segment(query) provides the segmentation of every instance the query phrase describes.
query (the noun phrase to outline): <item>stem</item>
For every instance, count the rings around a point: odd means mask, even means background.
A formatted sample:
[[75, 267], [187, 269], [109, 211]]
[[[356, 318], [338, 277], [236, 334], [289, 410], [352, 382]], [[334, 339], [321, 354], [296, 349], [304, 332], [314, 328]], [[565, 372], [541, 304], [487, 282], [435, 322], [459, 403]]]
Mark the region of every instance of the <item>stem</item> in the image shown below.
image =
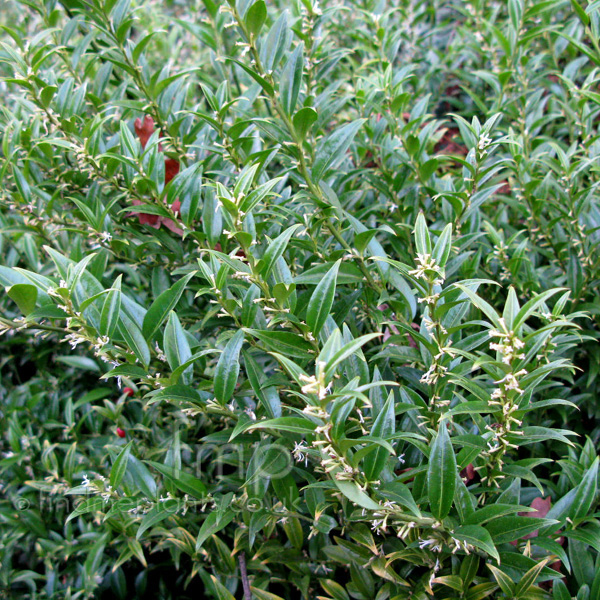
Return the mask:
[[245, 553], [243, 551], [238, 555], [238, 560], [240, 569], [240, 573], [244, 594], [244, 600], [252, 600], [252, 594], [249, 580], [247, 572]]

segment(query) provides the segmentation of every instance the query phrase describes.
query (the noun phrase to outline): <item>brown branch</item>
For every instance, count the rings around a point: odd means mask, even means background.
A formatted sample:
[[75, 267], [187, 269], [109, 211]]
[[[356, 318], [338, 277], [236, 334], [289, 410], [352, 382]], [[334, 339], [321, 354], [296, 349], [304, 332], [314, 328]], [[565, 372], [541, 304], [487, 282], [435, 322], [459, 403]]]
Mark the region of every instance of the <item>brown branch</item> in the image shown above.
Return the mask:
[[252, 594], [249, 580], [247, 572], [245, 554], [244, 552], [241, 552], [238, 558], [241, 576], [244, 593], [244, 600], [252, 600]]

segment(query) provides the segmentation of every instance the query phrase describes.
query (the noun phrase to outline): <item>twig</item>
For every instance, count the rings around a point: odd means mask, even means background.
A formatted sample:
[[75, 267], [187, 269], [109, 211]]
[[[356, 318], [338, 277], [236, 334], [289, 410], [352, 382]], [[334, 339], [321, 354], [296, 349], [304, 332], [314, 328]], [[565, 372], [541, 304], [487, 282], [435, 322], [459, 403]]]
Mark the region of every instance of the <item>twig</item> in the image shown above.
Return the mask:
[[252, 594], [246, 566], [245, 553], [241, 552], [238, 558], [241, 576], [244, 593], [244, 600], [252, 600]]

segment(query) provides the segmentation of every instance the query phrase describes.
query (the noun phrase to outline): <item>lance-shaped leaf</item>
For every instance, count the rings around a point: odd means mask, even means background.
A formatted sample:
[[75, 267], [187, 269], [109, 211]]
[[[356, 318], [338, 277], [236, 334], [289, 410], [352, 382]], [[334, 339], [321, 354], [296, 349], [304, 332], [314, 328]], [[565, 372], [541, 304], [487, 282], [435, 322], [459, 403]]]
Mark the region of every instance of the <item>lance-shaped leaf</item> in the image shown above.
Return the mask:
[[328, 169], [333, 168], [343, 160], [347, 151], [364, 122], [366, 119], [358, 119], [335, 130], [318, 144], [312, 171], [312, 178], [316, 183], [325, 175]]
[[453, 501], [456, 485], [457, 463], [445, 420], [440, 425], [437, 435], [431, 447], [427, 475], [428, 490], [430, 507], [432, 513], [436, 518], [441, 520], [449, 514]]
[[291, 30], [288, 24], [288, 20], [287, 11], [284, 11], [271, 28], [266, 38], [261, 45], [261, 53], [260, 57], [265, 71], [273, 71], [276, 67], [288, 48], [291, 38]]
[[310, 351], [312, 347], [310, 343], [300, 336], [291, 332], [285, 331], [277, 331], [250, 329], [244, 330], [259, 340], [266, 346], [269, 351], [278, 352], [289, 357], [293, 357], [303, 359], [307, 359], [311, 357]]
[[481, 526], [477, 525], [467, 525], [454, 530], [452, 536], [458, 540], [465, 542], [470, 545], [482, 550], [494, 558], [499, 561], [500, 559], [498, 552], [488, 531]]
[[432, 250], [431, 239], [423, 213], [421, 211], [416, 220], [414, 232], [417, 252], [422, 255], [432, 255]]
[[295, 232], [302, 224], [297, 223], [288, 228], [269, 244], [262, 259], [263, 263], [261, 269], [261, 273], [264, 277], [268, 276], [279, 257], [281, 257], [291, 238]]
[[147, 460], [146, 463], [150, 465], [169, 480], [180, 490], [184, 493], [192, 496], [192, 497], [201, 499], [205, 497], [207, 493], [206, 487], [202, 481], [192, 475], [181, 470], [167, 465]]
[[362, 336], [347, 343], [338, 351], [334, 355], [327, 363], [325, 367], [325, 379], [328, 383], [333, 376], [336, 368], [341, 362], [353, 354], [365, 344], [369, 341], [382, 335], [378, 333], [370, 333]]
[[445, 267], [452, 248], [452, 225], [450, 222], [444, 229], [438, 239], [432, 251], [432, 256], [435, 260], [436, 264], [443, 268]]
[[364, 508], [372, 510], [377, 510], [382, 507], [369, 497], [369, 495], [360, 488], [355, 481], [337, 480], [334, 475], [333, 480], [335, 484], [342, 493], [345, 496], [355, 504]]
[[126, 471], [133, 441], [132, 439], [121, 451], [115, 460], [110, 472], [110, 483], [113, 488], [117, 488], [121, 482]]
[[112, 337], [119, 321], [121, 305], [121, 283], [122, 275], [119, 275], [116, 280], [111, 290], [107, 294], [102, 307], [100, 321], [100, 334], [104, 336]]
[[[173, 372], [180, 366], [184, 364], [191, 358], [192, 354], [187, 338], [179, 320], [175, 312], [171, 311], [165, 330], [164, 339], [164, 349], [167, 360]], [[184, 383], [189, 383], [193, 370], [193, 366], [189, 365], [183, 373], [183, 377]]]
[[304, 61], [304, 45], [302, 41], [290, 56], [281, 74], [280, 87], [281, 102], [285, 111], [288, 115], [292, 115], [296, 105], [302, 81], [302, 77]]
[[[369, 434], [376, 437], [385, 438], [395, 433], [395, 422], [394, 395], [391, 391], [383, 408], [377, 416]], [[364, 458], [364, 467], [365, 475], [369, 481], [376, 480], [383, 469], [390, 454], [389, 451], [381, 447], [378, 447]]]
[[220, 357], [215, 371], [214, 380], [214, 391], [216, 399], [221, 405], [225, 405], [233, 395], [239, 374], [240, 367], [239, 360], [239, 356], [244, 340], [244, 332], [239, 329], [228, 342]]
[[581, 518], [587, 515], [591, 507], [597, 492], [598, 466], [599, 460], [597, 457], [585, 474], [582, 480], [577, 487], [572, 505], [569, 512], [569, 517], [573, 520]]
[[200, 549], [205, 541], [211, 536], [221, 530], [233, 520], [234, 514], [233, 510], [227, 510], [223, 512], [217, 511], [211, 512], [201, 526], [196, 543], [196, 552]]
[[118, 327], [121, 335], [130, 349], [145, 367], [149, 366], [150, 358], [150, 350], [142, 332], [135, 322], [131, 319], [122, 310]]
[[340, 258], [325, 275], [316, 287], [312, 295], [307, 308], [306, 322], [315, 337], [317, 337], [326, 321], [334, 301], [336, 286], [336, 280], [341, 261]]
[[144, 318], [143, 325], [143, 335], [149, 341], [167, 317], [170, 311], [173, 310], [184, 291], [187, 284], [194, 275], [195, 271], [188, 274], [158, 296], [148, 310]]

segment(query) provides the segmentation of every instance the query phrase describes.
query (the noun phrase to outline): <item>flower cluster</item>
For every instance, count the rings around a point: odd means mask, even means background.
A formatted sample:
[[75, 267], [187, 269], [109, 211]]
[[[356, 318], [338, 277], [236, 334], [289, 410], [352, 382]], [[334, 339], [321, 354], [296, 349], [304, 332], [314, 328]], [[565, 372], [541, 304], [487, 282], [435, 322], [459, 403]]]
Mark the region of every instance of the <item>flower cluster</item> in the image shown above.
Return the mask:
[[437, 264], [435, 259], [429, 254], [425, 254], [417, 253], [417, 268], [408, 272], [417, 279], [421, 279], [427, 281], [431, 280], [434, 285], [442, 285], [445, 278], [444, 270]]
[[[489, 404], [498, 407], [499, 411], [496, 423], [486, 426], [489, 436], [487, 443], [488, 449], [481, 455], [487, 458], [487, 476], [482, 477], [482, 481], [488, 481], [496, 486], [503, 475], [493, 474], [492, 470], [501, 470], [503, 465], [503, 457], [509, 448], [516, 448], [517, 446], [509, 441], [508, 434], [517, 435], [523, 434], [517, 428], [522, 427], [522, 421], [516, 418], [514, 413], [518, 411], [520, 404], [519, 400], [524, 392], [519, 379], [528, 374], [525, 369], [508, 371], [504, 376], [494, 382], [497, 386], [491, 393]], [[508, 330], [504, 321], [501, 317], [499, 321], [502, 331], [494, 329], [489, 331], [489, 337], [498, 338], [499, 342], [491, 342], [489, 347], [500, 354], [502, 363], [511, 367], [514, 360], [521, 360], [525, 358], [525, 354], [521, 352], [525, 345], [512, 330]]]
[[[524, 342], [517, 337], [513, 331], [499, 331], [495, 329], [492, 329], [488, 332], [490, 337], [500, 338], [500, 342], [491, 342], [489, 346], [491, 350], [495, 350], [501, 353], [503, 363], [509, 365], [514, 359], [524, 359], [525, 355], [521, 351], [524, 347]], [[500, 319], [501, 324], [504, 324], [504, 320]]]

